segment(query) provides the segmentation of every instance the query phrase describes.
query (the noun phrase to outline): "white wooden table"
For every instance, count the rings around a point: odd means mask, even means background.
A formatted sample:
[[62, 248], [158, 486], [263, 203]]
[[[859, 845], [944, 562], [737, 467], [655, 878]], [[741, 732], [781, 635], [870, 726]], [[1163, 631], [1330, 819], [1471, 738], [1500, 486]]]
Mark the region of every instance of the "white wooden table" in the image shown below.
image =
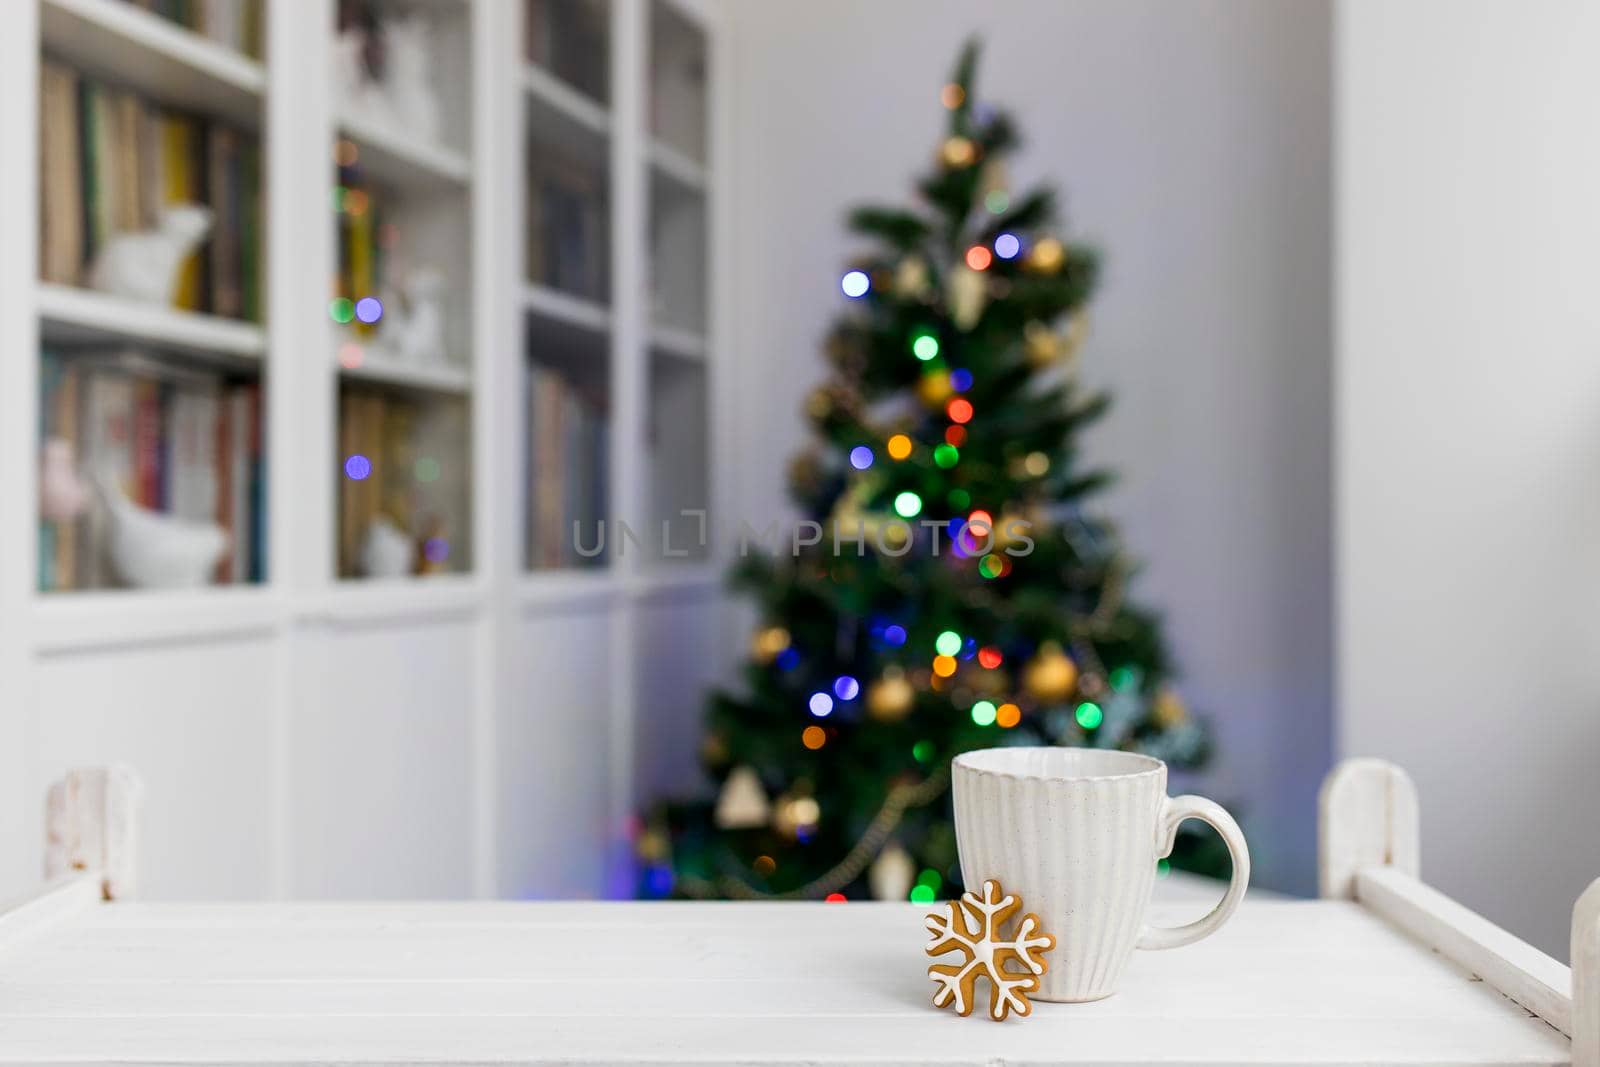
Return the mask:
[[[922, 906], [902, 904], [618, 903], [213, 904], [100, 902], [103, 878], [89, 872], [0, 917], [0, 1063], [675, 1063], [704, 1061], [774, 1063], [1311, 1063], [1562, 1064], [1574, 1062], [1573, 1026], [1582, 1046], [1600, 1031], [1600, 997], [1580, 988], [1576, 1020], [1567, 969], [1439, 896], [1398, 866], [1361, 862], [1364, 846], [1404, 858], [1405, 848], [1378, 839], [1395, 826], [1390, 805], [1381, 834], [1323, 829], [1352, 864], [1347, 879], [1358, 900], [1247, 900], [1222, 932], [1190, 948], [1135, 954], [1120, 994], [1095, 1004], [1036, 1004], [1032, 1018], [999, 1023], [931, 1008]], [[1205, 906], [1189, 900], [1153, 905], [1159, 922], [1192, 917]], [[1593, 889], [1579, 908], [1579, 926], [1597, 927], [1600, 897]], [[1324, 848], [1325, 878], [1342, 869]]]

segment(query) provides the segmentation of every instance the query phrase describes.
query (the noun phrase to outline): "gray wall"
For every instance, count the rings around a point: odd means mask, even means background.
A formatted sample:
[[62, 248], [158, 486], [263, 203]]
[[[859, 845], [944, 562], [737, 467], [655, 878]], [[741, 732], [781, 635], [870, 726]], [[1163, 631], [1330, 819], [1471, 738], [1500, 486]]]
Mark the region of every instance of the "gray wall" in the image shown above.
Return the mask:
[[1600, 866], [1600, 303], [1595, 297], [1600, 177], [1600, 8], [1588, 0], [1356, 2], [1340, 6], [1337, 415], [1340, 749], [1393, 758], [1411, 771], [1421, 790], [1423, 873], [1427, 880], [1561, 959], [1566, 959], [1570, 906]]
[[1028, 141], [1013, 180], [1045, 177], [1064, 185], [1075, 230], [1104, 246], [1108, 267], [1083, 365], [1085, 377], [1114, 391], [1117, 405], [1088, 441], [1093, 454], [1120, 469], [1123, 483], [1104, 502], [1147, 564], [1135, 591], [1166, 614], [1190, 701], [1216, 721], [1219, 757], [1197, 786], [1241, 811], [1262, 884], [1306, 892], [1314, 887], [1314, 792], [1329, 759], [1331, 664], [1329, 424], [1330, 12], [1324, 3], [1001, 2], [982, 5], [945, 0], [734, 2], [734, 356], [738, 381], [736, 498], [755, 514], [782, 506], [785, 458], [805, 440], [799, 401], [824, 372], [817, 341], [840, 304], [836, 277], [851, 248], [840, 226], [845, 208], [864, 200], [900, 200], [936, 145], [941, 118], [936, 96], [962, 38], [976, 29], [988, 39], [979, 92], [1014, 107]]

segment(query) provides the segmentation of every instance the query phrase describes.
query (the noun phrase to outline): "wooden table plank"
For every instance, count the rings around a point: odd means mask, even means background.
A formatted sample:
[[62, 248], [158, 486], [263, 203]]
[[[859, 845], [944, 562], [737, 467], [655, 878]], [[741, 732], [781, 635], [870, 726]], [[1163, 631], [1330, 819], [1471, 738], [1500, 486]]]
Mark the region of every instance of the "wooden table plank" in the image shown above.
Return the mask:
[[[1351, 902], [1249, 900], [1221, 933], [1192, 947], [1134, 955], [1119, 996], [1088, 1005], [1037, 1004], [1033, 1018], [1001, 1024], [934, 1011], [923, 952], [925, 907], [893, 904], [608, 904], [582, 903], [106, 905], [0, 953], [0, 1062], [313, 1063], [719, 1061], [759, 1062], [1566, 1063], [1570, 1044], [1550, 1026]], [[1196, 912], [1195, 902], [1154, 906], [1152, 920], [1168, 924]]]

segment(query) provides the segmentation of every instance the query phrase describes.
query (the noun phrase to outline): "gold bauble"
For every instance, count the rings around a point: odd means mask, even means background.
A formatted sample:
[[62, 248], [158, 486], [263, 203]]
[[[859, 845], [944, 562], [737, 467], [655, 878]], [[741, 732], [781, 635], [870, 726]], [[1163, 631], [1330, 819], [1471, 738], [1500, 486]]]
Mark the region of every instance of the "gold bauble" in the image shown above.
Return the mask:
[[1057, 238], [1045, 237], [1035, 243], [1026, 256], [1025, 265], [1030, 269], [1040, 273], [1053, 273], [1060, 269], [1065, 259], [1065, 248]]
[[924, 374], [917, 384], [917, 395], [924, 405], [933, 409], [942, 409], [954, 392], [949, 372], [943, 369], [937, 369]]
[[1163, 729], [1168, 729], [1182, 725], [1188, 720], [1188, 710], [1181, 696], [1171, 686], [1163, 686], [1157, 694], [1152, 704], [1152, 715], [1157, 725]]
[[1040, 704], [1051, 704], [1063, 702], [1073, 693], [1078, 679], [1078, 667], [1062, 650], [1058, 644], [1051, 642], [1042, 646], [1034, 658], [1028, 662], [1023, 671], [1023, 685], [1027, 692]]
[[1029, 363], [1037, 367], [1046, 366], [1056, 361], [1064, 352], [1063, 339], [1046, 324], [1038, 321], [1029, 321], [1024, 328], [1024, 346]]
[[665, 835], [655, 830], [647, 830], [639, 835], [635, 844], [635, 850], [638, 858], [648, 863], [652, 863], [666, 861], [670, 855], [670, 849], [668, 841]]
[[941, 144], [940, 157], [946, 166], [954, 168], [970, 166], [977, 159], [977, 147], [970, 139], [960, 136], [951, 136]]
[[892, 288], [896, 295], [910, 299], [919, 299], [926, 295], [930, 286], [929, 274], [927, 264], [920, 256], [908, 255], [900, 261], [896, 268]]
[[788, 648], [791, 640], [789, 632], [781, 626], [773, 626], [756, 631], [751, 638], [751, 657], [759, 663], [764, 664], [772, 662], [776, 656]]
[[910, 681], [897, 669], [891, 669], [867, 688], [866, 705], [869, 715], [875, 720], [881, 722], [896, 722], [902, 720], [911, 712], [914, 702], [915, 690]]
[[727, 764], [730, 754], [726, 741], [720, 734], [710, 733], [704, 739], [700, 747], [700, 757], [704, 766], [713, 769], [718, 769]]

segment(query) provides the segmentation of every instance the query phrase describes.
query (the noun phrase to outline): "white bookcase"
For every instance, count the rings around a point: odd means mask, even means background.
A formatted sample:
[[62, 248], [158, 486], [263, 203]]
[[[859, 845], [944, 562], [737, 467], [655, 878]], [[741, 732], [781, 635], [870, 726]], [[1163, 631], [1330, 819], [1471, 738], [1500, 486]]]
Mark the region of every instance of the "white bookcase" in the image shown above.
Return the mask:
[[[695, 545], [692, 519], [676, 522], [689, 554], [658, 552], [660, 520], [718, 503], [717, 407], [728, 402], [718, 365], [725, 335], [724, 44], [715, 0], [376, 0], [431, 19], [434, 74], [446, 118], [439, 144], [342, 111], [331, 88], [337, 0], [265, 0], [260, 61], [119, 0], [20, 0], [0, 37], [0, 139], [11, 162], [0, 181], [0, 481], [8, 495], [0, 521], [0, 895], [36, 880], [43, 787], [69, 766], [125, 760], [146, 773], [152, 895], [355, 897], [593, 895], [624, 890], [626, 825], [639, 798], [693, 765], [703, 685], [726, 669], [719, 547]], [[264, 467], [262, 580], [190, 590], [39, 590], [41, 346], [136, 345], [157, 360], [214, 367], [260, 383]], [[39, 67], [43, 55], [103, 81], [261, 134], [261, 322], [141, 304], [39, 279]], [[371, 395], [408, 407], [429, 476], [426, 499], [448, 544], [439, 573], [377, 579], [352, 568], [340, 488], [354, 437], [346, 397]], [[417, 365], [389, 358], [329, 316], [343, 239], [334, 225], [354, 156], [371, 197], [384, 196], [407, 258], [444, 274], [447, 362]], [[560, 517], [626, 521], [646, 545], [589, 559], [536, 550], [531, 527], [552, 517], [551, 471], [563, 481]], [[556, 9], [597, 54], [575, 66], [566, 43], [559, 63], [531, 53], [530, 22]], [[560, 182], [593, 193], [597, 206], [568, 231], [541, 233], [571, 216]], [[556, 203], [536, 202], [533, 176], [554, 162]], [[572, 393], [536, 407], [535, 391], [555, 377]], [[529, 418], [537, 410], [563, 412], [560, 435]], [[594, 454], [550, 457], [553, 442]], [[567, 262], [584, 240], [594, 263]]]

